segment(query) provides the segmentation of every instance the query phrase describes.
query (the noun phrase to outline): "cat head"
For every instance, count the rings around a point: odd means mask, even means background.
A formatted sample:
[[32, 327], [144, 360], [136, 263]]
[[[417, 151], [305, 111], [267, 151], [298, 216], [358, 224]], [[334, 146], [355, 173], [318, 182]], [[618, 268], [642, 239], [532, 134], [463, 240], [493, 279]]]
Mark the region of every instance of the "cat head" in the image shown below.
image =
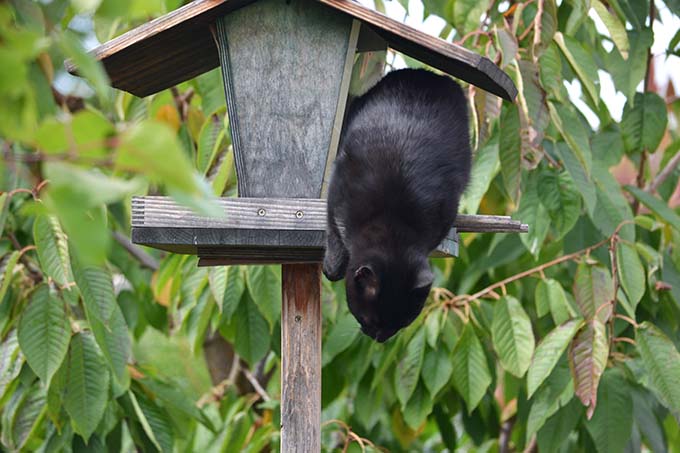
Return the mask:
[[425, 257], [413, 262], [389, 265], [382, 260], [373, 258], [358, 260], [354, 266], [348, 266], [345, 282], [349, 309], [361, 326], [362, 332], [379, 342], [383, 342], [390, 338], [399, 330], [411, 324], [420, 313], [429, 293], [433, 280], [433, 274]]

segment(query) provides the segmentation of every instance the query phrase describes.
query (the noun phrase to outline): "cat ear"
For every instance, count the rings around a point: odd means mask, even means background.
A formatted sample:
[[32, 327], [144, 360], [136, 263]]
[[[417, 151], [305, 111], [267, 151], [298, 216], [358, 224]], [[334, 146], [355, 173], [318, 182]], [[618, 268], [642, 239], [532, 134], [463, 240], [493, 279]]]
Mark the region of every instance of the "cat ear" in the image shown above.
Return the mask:
[[375, 273], [371, 267], [366, 265], [360, 267], [356, 270], [354, 275], [354, 279], [361, 289], [365, 297], [372, 298], [376, 296], [378, 291], [378, 279]]
[[420, 270], [418, 274], [414, 283], [414, 289], [419, 289], [428, 287], [432, 285], [434, 279], [434, 275], [428, 265]]

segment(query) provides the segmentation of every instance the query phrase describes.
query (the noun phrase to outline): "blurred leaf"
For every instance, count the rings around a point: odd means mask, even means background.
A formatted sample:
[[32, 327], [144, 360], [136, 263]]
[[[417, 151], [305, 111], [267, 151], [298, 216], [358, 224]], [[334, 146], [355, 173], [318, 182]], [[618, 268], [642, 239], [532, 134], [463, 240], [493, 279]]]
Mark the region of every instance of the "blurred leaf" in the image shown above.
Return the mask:
[[519, 111], [513, 106], [503, 109], [501, 114], [500, 127], [499, 153], [501, 166], [501, 172], [503, 179], [505, 189], [510, 198], [514, 201], [518, 201], [521, 176], [521, 151]]
[[196, 166], [200, 173], [205, 174], [209, 169], [217, 155], [225, 140], [225, 132], [223, 122], [219, 116], [224, 116], [225, 112], [221, 111], [208, 117], [201, 129], [199, 135]]
[[636, 337], [637, 349], [648, 374], [645, 385], [655, 392], [665, 406], [674, 411], [680, 411], [680, 354], [671, 340], [660, 330], [646, 320], [639, 327], [636, 331]]
[[634, 100], [634, 104], [629, 100], [624, 107], [621, 123], [621, 127], [625, 148], [628, 153], [647, 151], [651, 153], [655, 152], [665, 132], [668, 121], [665, 102], [658, 94], [647, 92], [649, 93], [636, 93]]
[[243, 274], [243, 269], [239, 266], [227, 266], [227, 280], [224, 295], [222, 301], [222, 313], [223, 319], [230, 320], [236, 311], [244, 293], [246, 284]]
[[425, 348], [425, 336], [423, 328], [418, 330], [407, 346], [403, 357], [397, 364], [394, 376], [394, 385], [397, 397], [403, 410], [411, 397], [416, 387], [420, 376], [424, 358]]
[[64, 304], [61, 300], [51, 294], [48, 285], [42, 284], [36, 288], [32, 295], [30, 302], [22, 314], [18, 329], [18, 336], [19, 344], [31, 368], [41, 380], [45, 387], [49, 387], [52, 377], [61, 365], [67, 352], [71, 334], [70, 325], [65, 311]]
[[567, 360], [560, 360], [549, 376], [539, 388], [532, 398], [532, 403], [530, 407], [527, 421], [526, 436], [527, 442], [530, 442], [531, 438], [536, 432], [542, 428], [546, 421], [562, 407], [566, 406], [572, 399], [574, 394], [574, 387]]
[[136, 413], [145, 432], [156, 448], [163, 453], [172, 453], [174, 441], [171, 422], [168, 416], [164, 411], [143, 395], [130, 392], [129, 395]]
[[635, 247], [625, 242], [618, 242], [616, 248], [616, 258], [618, 269], [619, 280], [629, 299], [632, 304], [632, 311], [635, 312], [635, 308], [644, 294], [646, 286], [645, 271]]
[[428, 349], [425, 354], [421, 373], [425, 386], [432, 397], [436, 397], [439, 392], [449, 381], [453, 372], [453, 365], [450, 355], [446, 349], [442, 347], [434, 349]]
[[338, 355], [350, 347], [359, 334], [359, 327], [357, 322], [350, 312], [346, 312], [339, 318], [335, 324], [331, 327], [330, 332], [324, 341], [322, 353], [322, 367], [330, 363]]
[[471, 413], [481, 400], [492, 381], [492, 379], [481, 344], [475, 333], [473, 328], [470, 323], [467, 323], [453, 351], [452, 359], [454, 370], [454, 385], [465, 401], [467, 407], [468, 413]]
[[250, 298], [246, 291], [235, 313], [233, 321], [237, 326], [234, 346], [238, 354], [252, 366], [264, 357], [269, 350], [270, 340], [270, 330], [266, 320], [259, 311], [256, 304]]
[[[569, 148], [573, 153], [586, 179], [590, 177], [592, 162], [592, 155], [587, 131], [576, 114], [570, 106], [566, 106], [560, 103], [548, 103], [549, 110], [551, 119], [569, 146]], [[573, 170], [573, 166], [566, 163], [567, 158], [563, 155], [567, 169], [578, 186], [581, 178], [577, 178]], [[588, 198], [585, 202], [588, 203]]]
[[63, 406], [71, 417], [75, 431], [87, 441], [98, 425], [104, 413], [108, 397], [109, 381], [109, 373], [101, 371], [107, 367], [92, 337], [88, 332], [79, 332], [72, 337], [67, 358], [68, 365]]
[[558, 28], [557, 15], [557, 8], [555, 0], [543, 0], [540, 14], [537, 12], [534, 22], [534, 26], [535, 34], [533, 46], [533, 52], [538, 58], [542, 55], [544, 51], [550, 44]]
[[[576, 316], [576, 314], [567, 300], [564, 290], [558, 281], [551, 279], [545, 279], [540, 281], [536, 287], [535, 297], [537, 305], [545, 306], [550, 312], [555, 325], [560, 325], [564, 323], [568, 320]], [[539, 302], [539, 299], [544, 300], [544, 302]]]
[[567, 322], [554, 329], [538, 344], [527, 375], [527, 397], [530, 398], [547, 377], [548, 377], [558, 362], [560, 357], [576, 333], [583, 325], [583, 320], [579, 319], [575, 319]]
[[472, 214], [477, 214], [482, 199], [488, 190], [491, 183], [500, 170], [498, 142], [494, 140], [489, 142], [477, 150], [473, 162], [469, 184], [465, 192], [461, 201], [465, 212]]
[[432, 412], [433, 402], [426, 388], [422, 385], [418, 385], [404, 408], [404, 421], [413, 429], [418, 429], [425, 421], [428, 415]]
[[73, 32], [68, 31], [57, 36], [57, 41], [65, 55], [72, 59], [72, 63], [76, 66], [78, 73], [89, 81], [97, 94], [101, 103], [105, 105], [109, 104], [110, 81], [101, 63], [91, 54], [85, 51]]
[[14, 269], [21, 256], [20, 251], [15, 251], [10, 254], [5, 255], [0, 261], [0, 303], [3, 301], [8, 289], [13, 276]]
[[499, 357], [501, 364], [505, 370], [518, 377], [524, 376], [531, 362], [535, 345], [531, 322], [518, 300], [511, 296], [505, 296], [496, 302], [493, 314], [493, 322], [491, 328], [494, 347]]
[[605, 372], [600, 383], [597, 397], [598, 405], [591, 419], [586, 422], [586, 426], [593, 439], [599, 453], [606, 453], [618, 451], [623, 451], [630, 437], [633, 423], [633, 402], [631, 396], [631, 390], [623, 374], [620, 370], [613, 368]]
[[612, 39], [622, 56], [626, 59], [628, 58], [629, 45], [627, 33], [624, 25], [615, 13], [609, 10], [601, 0], [593, 0], [592, 5], [599, 17], [607, 28]]
[[680, 231], [680, 216], [667, 206], [663, 201], [652, 195], [636, 187], [628, 185], [624, 188], [633, 195], [637, 199], [651, 210], [655, 214], [670, 226]]
[[541, 172], [538, 181], [537, 191], [540, 201], [547, 209], [553, 226], [557, 233], [555, 240], [558, 240], [571, 230], [581, 214], [581, 198], [572, 179], [564, 172], [559, 173], [545, 170]]
[[531, 226], [529, 232], [520, 236], [521, 241], [529, 252], [536, 257], [540, 252], [543, 244], [548, 234], [550, 225], [550, 218], [545, 207], [540, 201], [538, 193], [538, 172], [532, 172], [524, 177], [524, 183], [523, 192], [519, 208], [513, 217]]
[[600, 265], [590, 265], [583, 259], [578, 266], [575, 278], [573, 292], [575, 299], [583, 317], [587, 320], [595, 318], [602, 322], [606, 322], [610, 318], [612, 310], [611, 305], [614, 300], [614, 288], [612, 279], [608, 269]]
[[73, 264], [75, 279], [81, 294], [87, 318], [97, 343], [109, 366], [118, 385], [124, 390], [129, 386], [128, 360], [131, 354], [128, 329], [121, 310], [116, 301], [113, 286], [111, 273], [105, 267], [91, 266], [84, 266], [75, 258]]
[[282, 301], [282, 296], [280, 266], [249, 266], [246, 271], [248, 289], [253, 299], [262, 314], [267, 320], [271, 328], [280, 320]]
[[537, 442], [539, 451], [551, 452], [560, 451], [560, 446], [568, 439], [570, 431], [573, 431], [582, 416], [582, 407], [577, 400], [572, 399], [570, 403], [560, 409], [551, 417], [546, 422], [542, 428], [538, 431], [537, 438]]
[[33, 235], [42, 269], [50, 277], [61, 287], [65, 287], [73, 281], [67, 239], [57, 219], [53, 216], [40, 215], [36, 217], [33, 227]]
[[135, 124], [124, 134], [117, 155], [116, 166], [121, 169], [132, 171], [145, 175], [157, 182], [164, 184], [172, 195], [181, 203], [189, 206], [200, 214], [217, 217], [223, 215], [222, 209], [215, 203], [211, 192], [205, 183], [201, 183], [175, 135], [167, 125], [150, 120]]
[[475, 29], [479, 26], [479, 22], [486, 9], [487, 5], [476, 0], [456, 0], [453, 4], [453, 22], [458, 32], [462, 34]]
[[583, 199], [588, 212], [592, 214], [595, 210], [597, 202], [597, 197], [596, 188], [582, 163], [564, 142], [561, 142], [556, 145], [555, 150], [562, 160], [567, 171], [571, 177], [577, 190], [579, 191]]
[[45, 388], [38, 385], [34, 385], [28, 388], [21, 388], [13, 394], [7, 405], [6, 410], [2, 415], [2, 434], [0, 439], [5, 446], [12, 451], [26, 451], [24, 448], [33, 433], [38, 429], [44, 413], [45, 404]]
[[594, 61], [591, 53], [577, 40], [558, 31], [553, 38], [572, 68], [578, 77], [593, 103], [597, 106], [600, 100], [599, 92], [595, 85], [595, 81], [599, 81], [597, 70], [597, 66]]
[[513, 61], [515, 60], [519, 48], [516, 37], [511, 34], [506, 28], [497, 28], [495, 31], [497, 40], [500, 45], [501, 54], [502, 58], [499, 67], [504, 68]]
[[575, 394], [587, 408], [587, 418], [591, 418], [597, 403], [597, 392], [600, 379], [605, 367], [609, 353], [609, 347], [604, 323], [596, 318], [587, 322], [574, 338], [569, 348], [569, 362], [574, 380]]
[[21, 351], [19, 344], [16, 330], [11, 330], [0, 346], [0, 399], [4, 398], [5, 394], [12, 383], [19, 374], [22, 368], [25, 359]]

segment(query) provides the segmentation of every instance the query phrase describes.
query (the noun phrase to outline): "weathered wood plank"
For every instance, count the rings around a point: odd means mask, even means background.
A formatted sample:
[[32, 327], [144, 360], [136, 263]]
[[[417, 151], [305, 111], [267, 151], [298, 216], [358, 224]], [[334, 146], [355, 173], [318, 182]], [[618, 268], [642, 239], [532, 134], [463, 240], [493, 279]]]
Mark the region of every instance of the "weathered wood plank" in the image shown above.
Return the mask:
[[[162, 227], [198, 229], [205, 228], [231, 228], [273, 230], [295, 230], [326, 231], [326, 201], [321, 199], [241, 198], [221, 198], [217, 201], [224, 210], [224, 216], [219, 218], [207, 218], [196, 214], [190, 209], [177, 204], [170, 197], [134, 197], [132, 204], [132, 227]], [[528, 231], [528, 225], [505, 216], [466, 215], [458, 214], [455, 224], [458, 232], [493, 232], [522, 233]]]
[[229, 115], [240, 197], [284, 196], [289, 197], [319, 197], [329, 151], [334, 154], [338, 139], [333, 143], [332, 138], [339, 101], [341, 105], [340, 118], [344, 112], [344, 99], [341, 99], [348, 48], [351, 40], [353, 54], [358, 36], [358, 23], [352, 36], [352, 19], [346, 15], [329, 13], [328, 9], [314, 0], [260, 0], [218, 20], [217, 32], [229, 107]]
[[320, 432], [321, 398], [321, 266], [317, 264], [291, 264], [282, 266], [282, 278], [283, 300], [281, 326], [281, 451], [301, 453], [317, 452], [321, 450]]
[[[102, 61], [114, 87], [142, 96], [149, 95], [190, 79], [219, 65], [217, 52], [209, 31], [209, 25], [217, 19], [256, 0], [196, 0], [176, 10], [128, 32], [104, 44], [93, 51], [96, 58]], [[517, 91], [511, 79], [489, 60], [464, 48], [426, 34], [400, 23], [350, 0], [316, 0], [322, 4], [371, 26], [375, 32], [384, 38], [391, 47], [442, 71], [485, 89], [506, 99], [513, 100]], [[70, 63], [66, 63], [67, 68], [72, 74], [78, 70]]]

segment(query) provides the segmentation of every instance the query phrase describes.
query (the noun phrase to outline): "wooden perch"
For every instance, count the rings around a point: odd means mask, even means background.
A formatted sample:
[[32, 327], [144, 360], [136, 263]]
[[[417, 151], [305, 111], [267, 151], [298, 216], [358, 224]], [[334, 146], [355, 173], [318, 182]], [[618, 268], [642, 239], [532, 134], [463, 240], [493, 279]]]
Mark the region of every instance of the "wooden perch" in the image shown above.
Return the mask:
[[[196, 254], [201, 258], [201, 265], [298, 262], [321, 262], [324, 253], [326, 221], [326, 201], [322, 199], [232, 198], [223, 198], [216, 200], [224, 211], [224, 217], [204, 217], [166, 197], [135, 197], [132, 203], [132, 234], [133, 242], [177, 253]], [[459, 215], [455, 227], [432, 255], [438, 257], [456, 256], [458, 249], [458, 232], [520, 233], [528, 232], [528, 225], [504, 216]]]

